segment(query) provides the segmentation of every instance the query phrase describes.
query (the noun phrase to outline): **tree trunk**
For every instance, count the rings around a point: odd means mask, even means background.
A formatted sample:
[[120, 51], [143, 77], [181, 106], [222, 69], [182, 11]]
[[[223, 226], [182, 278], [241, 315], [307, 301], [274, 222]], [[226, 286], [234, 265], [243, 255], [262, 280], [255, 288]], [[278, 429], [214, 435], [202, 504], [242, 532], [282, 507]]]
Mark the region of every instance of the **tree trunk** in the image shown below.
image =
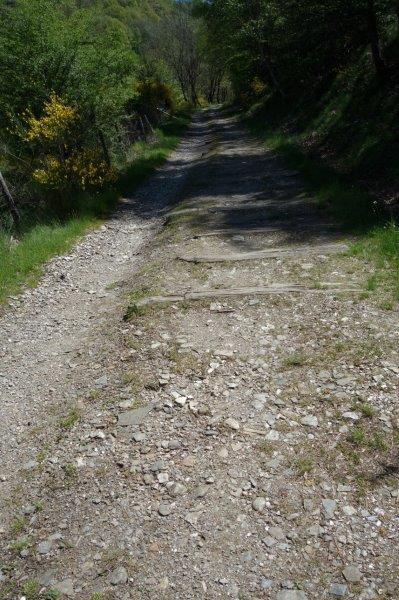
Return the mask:
[[108, 166], [111, 166], [111, 161], [108, 148], [106, 142], [105, 137], [102, 131], [100, 130], [99, 129], [98, 134], [99, 140], [102, 148], [103, 154], [105, 161]]
[[145, 113], [144, 117], [147, 124], [149, 128], [153, 135], [155, 133], [154, 130], [154, 129], [147, 115]]
[[398, 32], [399, 30], [399, 0], [394, 0], [394, 6], [397, 18], [397, 22]]
[[369, 37], [373, 60], [377, 75], [381, 80], [385, 79], [387, 74], [386, 70], [386, 66], [382, 56], [378, 26], [374, 0], [368, 0], [367, 5], [367, 16], [369, 32]]
[[0, 170], [0, 189], [3, 193], [8, 205], [15, 227], [18, 228], [21, 222], [21, 216], [19, 210], [16, 205], [5, 180]]
[[259, 47], [263, 76], [270, 81], [278, 93], [282, 98], [286, 97], [284, 92], [280, 84], [272, 66], [271, 53], [269, 45], [266, 41], [259, 41]]

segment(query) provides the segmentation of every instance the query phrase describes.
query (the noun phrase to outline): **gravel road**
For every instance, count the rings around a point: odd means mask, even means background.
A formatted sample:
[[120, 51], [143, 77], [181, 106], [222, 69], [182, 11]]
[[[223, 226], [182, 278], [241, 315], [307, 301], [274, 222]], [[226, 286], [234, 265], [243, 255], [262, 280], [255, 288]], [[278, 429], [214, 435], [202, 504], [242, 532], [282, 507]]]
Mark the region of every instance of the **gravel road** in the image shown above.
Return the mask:
[[222, 598], [288, 600], [399, 598], [397, 539], [399, 498], [398, 307], [384, 302], [386, 290], [364, 293], [373, 266], [346, 251], [351, 243], [308, 194], [298, 174], [285, 168], [276, 157], [248, 135], [235, 117], [219, 110], [200, 112], [178, 150], [147, 184], [98, 230], [89, 233], [68, 255], [51, 260], [38, 287], [13, 300], [1, 319], [2, 336], [0, 378], [1, 525], [0, 598], [106, 600], [181, 600]]

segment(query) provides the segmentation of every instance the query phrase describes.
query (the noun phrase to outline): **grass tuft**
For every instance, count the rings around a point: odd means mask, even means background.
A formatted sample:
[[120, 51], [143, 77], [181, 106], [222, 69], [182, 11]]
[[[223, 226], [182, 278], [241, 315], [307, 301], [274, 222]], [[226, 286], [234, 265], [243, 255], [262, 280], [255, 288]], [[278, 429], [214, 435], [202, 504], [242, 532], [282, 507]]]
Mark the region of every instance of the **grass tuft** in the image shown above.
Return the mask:
[[26, 600], [38, 600], [40, 591], [40, 587], [39, 583], [33, 580], [30, 580], [24, 583], [22, 590], [24, 596], [25, 596]]
[[80, 413], [77, 408], [72, 408], [66, 416], [60, 419], [58, 424], [61, 429], [70, 429], [79, 421], [81, 417]]
[[304, 458], [299, 458], [294, 461], [293, 465], [296, 472], [298, 476], [303, 476], [313, 471], [314, 467], [314, 465], [313, 461], [309, 458], [303, 457]]
[[304, 354], [299, 352], [295, 352], [285, 357], [284, 362], [284, 366], [289, 367], [299, 367], [305, 365], [307, 362], [307, 356]]

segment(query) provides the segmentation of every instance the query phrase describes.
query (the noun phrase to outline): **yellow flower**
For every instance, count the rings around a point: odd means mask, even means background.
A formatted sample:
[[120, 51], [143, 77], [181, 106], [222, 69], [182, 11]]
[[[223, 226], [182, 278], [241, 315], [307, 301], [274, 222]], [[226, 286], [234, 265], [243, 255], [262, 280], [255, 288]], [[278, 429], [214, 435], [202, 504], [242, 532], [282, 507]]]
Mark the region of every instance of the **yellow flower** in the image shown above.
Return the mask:
[[110, 167], [102, 160], [99, 150], [85, 149], [80, 151], [76, 151], [63, 162], [51, 155], [46, 157], [42, 168], [36, 169], [33, 173], [33, 177], [39, 184], [57, 189], [68, 185], [77, 186], [83, 189], [90, 187], [101, 187], [106, 184], [116, 181], [117, 177], [117, 169]]
[[25, 141], [55, 141], [65, 139], [65, 134], [69, 132], [77, 119], [77, 113], [76, 109], [67, 105], [53, 92], [50, 96], [49, 100], [44, 103], [43, 112], [41, 117], [37, 118], [29, 111], [25, 112], [23, 116], [27, 124], [28, 128], [25, 134]]

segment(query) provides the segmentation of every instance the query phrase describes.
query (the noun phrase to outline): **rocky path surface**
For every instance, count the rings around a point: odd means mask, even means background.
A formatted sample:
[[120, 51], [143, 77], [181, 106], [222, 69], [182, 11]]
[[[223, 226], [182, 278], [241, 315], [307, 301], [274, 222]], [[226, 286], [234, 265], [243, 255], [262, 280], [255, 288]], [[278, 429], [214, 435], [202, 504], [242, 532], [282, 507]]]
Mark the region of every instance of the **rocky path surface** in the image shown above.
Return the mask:
[[297, 174], [286, 169], [247, 134], [232, 117], [215, 111], [199, 115], [181, 146], [164, 168], [100, 230], [90, 234], [67, 256], [52, 261], [38, 289], [24, 294], [2, 318], [0, 447], [2, 459], [0, 478], [2, 552], [0, 556], [0, 598], [76, 598], [84, 600], [235, 598], [298, 600], [322, 598], [399, 598], [397, 539], [399, 498], [398, 311], [383, 309], [380, 297], [363, 293], [372, 267], [345, 252], [350, 243], [309, 197]]

